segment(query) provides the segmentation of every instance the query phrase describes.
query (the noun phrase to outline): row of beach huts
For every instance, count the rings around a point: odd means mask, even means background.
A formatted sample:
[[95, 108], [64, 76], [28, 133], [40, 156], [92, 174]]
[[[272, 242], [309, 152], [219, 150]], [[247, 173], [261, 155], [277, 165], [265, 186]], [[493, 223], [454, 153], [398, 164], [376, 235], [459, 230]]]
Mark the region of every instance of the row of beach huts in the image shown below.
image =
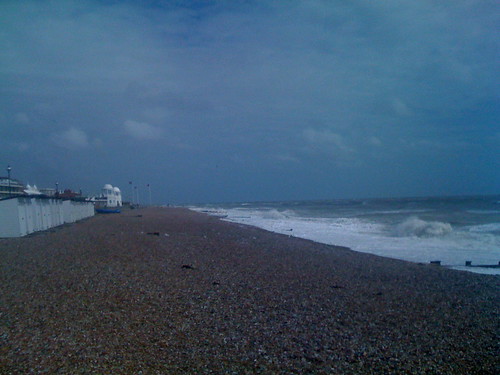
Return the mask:
[[21, 237], [35, 232], [42, 231], [68, 223], [72, 223], [95, 215], [95, 211], [108, 210], [112, 212], [118, 212], [122, 204], [121, 189], [105, 184], [100, 195], [93, 197], [84, 197], [80, 194], [72, 194], [65, 192], [55, 192], [55, 194], [46, 194], [28, 185], [25, 189], [16, 188], [14, 191], [12, 181], [9, 181], [9, 189], [0, 181], [0, 216], [0, 238], [11, 237]]

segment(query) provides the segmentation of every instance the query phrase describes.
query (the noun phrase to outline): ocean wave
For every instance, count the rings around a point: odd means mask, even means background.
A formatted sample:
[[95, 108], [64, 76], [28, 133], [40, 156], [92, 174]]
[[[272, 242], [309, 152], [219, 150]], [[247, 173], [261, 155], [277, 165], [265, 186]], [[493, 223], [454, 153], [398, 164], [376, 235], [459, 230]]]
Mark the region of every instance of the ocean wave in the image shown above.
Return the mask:
[[190, 210], [207, 214], [207, 215], [219, 217], [225, 217], [228, 215], [227, 214], [226, 210], [222, 209], [208, 208], [204, 207], [192, 206], [187, 206]]
[[500, 210], [468, 210], [465, 212], [473, 214], [486, 215], [493, 215], [500, 214]]
[[491, 224], [486, 224], [473, 226], [469, 227], [469, 231], [472, 232], [477, 232], [481, 233], [488, 232], [499, 232], [500, 234], [500, 223], [489, 223]]
[[452, 231], [452, 227], [449, 223], [434, 221], [425, 221], [413, 216], [407, 219], [396, 227], [396, 235], [403, 237], [437, 237], [442, 236], [448, 234]]
[[260, 219], [267, 220], [285, 220], [295, 216], [295, 213], [291, 210], [264, 209], [256, 210], [249, 209], [243, 208], [238, 208], [227, 211], [230, 218], [237, 217], [243, 214], [256, 220]]
[[263, 211], [260, 216], [264, 219], [278, 220], [285, 219], [286, 219], [293, 215], [293, 212], [289, 210], [281, 211], [279, 211], [275, 209], [272, 209], [267, 211]]
[[[233, 205], [193, 207], [189, 208], [217, 216], [228, 215], [222, 220], [255, 226], [274, 232], [327, 244], [347, 246], [354, 250], [409, 261], [426, 263], [432, 260], [441, 260], [443, 265], [463, 266], [468, 259], [475, 264], [495, 264], [499, 261], [500, 237], [500, 223], [494, 215], [467, 216], [468, 212], [460, 207], [460, 215], [466, 215], [458, 218], [454, 209], [401, 208], [399, 202], [387, 201], [387, 208], [381, 207], [376, 210], [387, 214], [374, 215], [370, 205], [366, 210], [360, 210], [359, 202], [351, 202], [337, 210], [331, 206], [331, 201], [310, 210], [310, 204], [282, 204], [278, 207], [266, 204], [258, 205], [254, 204], [242, 207]], [[492, 211], [472, 206], [470, 210], [488, 214]], [[481, 272], [479, 268], [462, 267], [467, 271]], [[496, 274], [500, 274], [499, 269], [494, 269]]]
[[434, 211], [431, 209], [396, 209], [392, 210], [387, 210], [371, 211], [367, 211], [364, 215], [386, 214], [411, 214], [424, 213]]

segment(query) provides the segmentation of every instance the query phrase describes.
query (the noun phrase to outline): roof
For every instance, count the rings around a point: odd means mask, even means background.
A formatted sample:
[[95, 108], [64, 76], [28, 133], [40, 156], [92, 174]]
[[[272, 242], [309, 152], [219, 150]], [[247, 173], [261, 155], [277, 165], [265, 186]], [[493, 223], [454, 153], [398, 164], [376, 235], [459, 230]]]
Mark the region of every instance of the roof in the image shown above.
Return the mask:
[[[10, 178], [10, 185], [13, 186], [20, 186], [24, 187], [24, 184], [20, 181], [16, 179]], [[7, 177], [0, 177], [0, 185], [9, 185], [9, 178]]]

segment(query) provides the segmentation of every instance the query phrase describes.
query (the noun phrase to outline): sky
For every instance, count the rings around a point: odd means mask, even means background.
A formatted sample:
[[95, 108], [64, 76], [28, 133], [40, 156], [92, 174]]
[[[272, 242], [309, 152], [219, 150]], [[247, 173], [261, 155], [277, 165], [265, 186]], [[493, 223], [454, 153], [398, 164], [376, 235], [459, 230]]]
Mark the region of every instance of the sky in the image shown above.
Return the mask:
[[12, 166], [12, 177], [39, 187], [69, 188], [93, 195], [108, 183], [121, 188], [127, 201], [136, 185], [140, 200], [147, 204], [147, 183], [151, 188], [153, 203], [161, 204], [486, 194], [500, 194], [499, 55], [500, 6], [496, 0], [406, 0], [212, 1], [137, 1], [76, 0], [42, 1], [0, 0], [0, 167]]

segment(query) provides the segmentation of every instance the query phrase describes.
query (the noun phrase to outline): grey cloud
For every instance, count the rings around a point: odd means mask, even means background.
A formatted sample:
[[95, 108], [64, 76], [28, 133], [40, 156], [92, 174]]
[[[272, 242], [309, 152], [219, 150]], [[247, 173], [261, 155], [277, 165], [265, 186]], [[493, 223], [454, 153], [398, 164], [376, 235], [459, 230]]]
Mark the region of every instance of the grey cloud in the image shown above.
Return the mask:
[[163, 132], [161, 128], [143, 122], [139, 122], [131, 120], [124, 121], [124, 126], [126, 133], [136, 139], [143, 140], [158, 140], [163, 136]]
[[[255, 165], [254, 175], [272, 175], [278, 167], [292, 179], [307, 181], [306, 175], [328, 185], [328, 176], [340, 173], [363, 175], [379, 168], [396, 181], [385, 165], [401, 163], [411, 169], [426, 151], [444, 156], [427, 163], [472, 163], [491, 154], [494, 125], [498, 118], [498, 70], [494, 59], [498, 36], [495, 14], [499, 7], [494, 1], [416, 2], [384, 1], [305, 1], [213, 2], [200, 7], [199, 3], [74, 1], [59, 2], [5, 1], [0, 6], [0, 106], [0, 146], [13, 151], [2, 158], [23, 163], [24, 153], [13, 144], [35, 145], [44, 163], [54, 165], [52, 144], [83, 150], [93, 150], [93, 154], [75, 155], [68, 163], [97, 165], [97, 179], [114, 169], [118, 179], [156, 178], [155, 186], [162, 185], [162, 175], [180, 174], [177, 200], [191, 200], [189, 193], [203, 200], [224, 200], [225, 188], [204, 189], [202, 185], [188, 183], [202, 175], [210, 187], [210, 167], [218, 164], [220, 180], [232, 181], [234, 164]], [[486, 145], [468, 161], [464, 156], [450, 157], [456, 148], [435, 146], [443, 144], [458, 145], [465, 140]], [[286, 165], [312, 165], [292, 171]], [[323, 165], [329, 157], [343, 162]], [[83, 179], [74, 173], [70, 178], [79, 183]], [[257, 195], [240, 199], [267, 199]], [[155, 164], [155, 171], [140, 166]]]
[[88, 137], [86, 133], [80, 129], [72, 127], [62, 132], [53, 134], [52, 137], [53, 141], [59, 146], [64, 147], [68, 149], [77, 149], [84, 148], [89, 146], [89, 141]]

